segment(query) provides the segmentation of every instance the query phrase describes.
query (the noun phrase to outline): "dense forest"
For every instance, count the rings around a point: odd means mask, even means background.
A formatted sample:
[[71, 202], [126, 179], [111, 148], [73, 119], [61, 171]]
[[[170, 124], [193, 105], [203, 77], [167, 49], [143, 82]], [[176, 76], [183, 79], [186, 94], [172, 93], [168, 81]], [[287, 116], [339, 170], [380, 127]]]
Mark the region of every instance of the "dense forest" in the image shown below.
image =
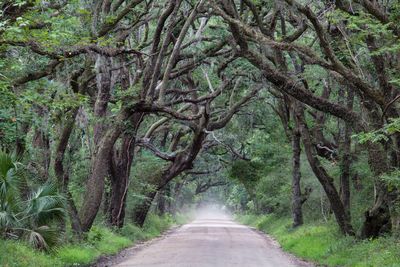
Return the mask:
[[390, 239], [391, 245], [399, 244], [400, 219], [400, 3], [395, 0], [206, 0], [0, 0], [0, 242], [9, 246], [13, 240], [24, 240], [45, 256], [61, 245], [93, 242], [105, 235], [128, 233], [151, 228], [154, 221], [171, 223], [184, 213], [201, 206], [218, 203], [237, 215], [250, 214], [254, 217], [267, 215], [274, 219], [290, 218], [289, 229], [301, 228], [303, 224], [325, 224], [341, 238], [367, 242], [381, 238]]

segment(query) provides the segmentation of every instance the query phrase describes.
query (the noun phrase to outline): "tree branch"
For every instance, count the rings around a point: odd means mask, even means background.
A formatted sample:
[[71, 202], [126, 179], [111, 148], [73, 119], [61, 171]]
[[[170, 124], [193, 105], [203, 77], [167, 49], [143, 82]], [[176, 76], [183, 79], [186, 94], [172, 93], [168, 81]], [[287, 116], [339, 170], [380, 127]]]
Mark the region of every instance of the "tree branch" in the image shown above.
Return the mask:
[[176, 157], [176, 153], [175, 152], [171, 153], [166, 153], [162, 152], [155, 147], [154, 145], [149, 142], [149, 139], [143, 139], [145, 138], [137, 140], [136, 145], [147, 149], [151, 151], [154, 155], [164, 160], [170, 161], [174, 161]]

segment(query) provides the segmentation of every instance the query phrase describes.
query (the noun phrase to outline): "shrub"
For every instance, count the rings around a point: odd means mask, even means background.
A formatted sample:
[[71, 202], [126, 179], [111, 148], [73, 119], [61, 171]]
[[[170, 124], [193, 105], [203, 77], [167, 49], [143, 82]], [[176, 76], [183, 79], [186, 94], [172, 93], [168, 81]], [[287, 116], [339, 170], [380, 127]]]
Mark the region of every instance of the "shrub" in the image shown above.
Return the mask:
[[150, 238], [158, 236], [163, 232], [172, 226], [174, 223], [173, 219], [171, 215], [167, 215], [159, 216], [155, 214], [149, 214], [146, 219], [143, 229], [146, 235], [146, 238]]
[[54, 222], [58, 222], [64, 220], [65, 216], [65, 202], [63, 197], [58, 193], [57, 188], [54, 183], [47, 183], [32, 191], [26, 200], [22, 198], [22, 192], [26, 192], [26, 180], [25, 182], [20, 168], [20, 164], [15, 161], [12, 156], [0, 150], [0, 236], [16, 238], [23, 238], [36, 248], [44, 249], [48, 249], [57, 243], [61, 233], [53, 226]]
[[89, 241], [91, 241], [94, 247], [102, 254], [106, 254], [108, 255], [117, 253], [118, 251], [131, 245], [133, 243], [128, 238], [120, 236], [113, 232], [109, 229], [105, 227], [98, 226], [94, 226], [91, 230], [88, 237]]
[[134, 224], [125, 224], [123, 228], [119, 230], [119, 233], [125, 237], [126, 237], [133, 241], [142, 240], [146, 239], [146, 235], [143, 231], [143, 229]]

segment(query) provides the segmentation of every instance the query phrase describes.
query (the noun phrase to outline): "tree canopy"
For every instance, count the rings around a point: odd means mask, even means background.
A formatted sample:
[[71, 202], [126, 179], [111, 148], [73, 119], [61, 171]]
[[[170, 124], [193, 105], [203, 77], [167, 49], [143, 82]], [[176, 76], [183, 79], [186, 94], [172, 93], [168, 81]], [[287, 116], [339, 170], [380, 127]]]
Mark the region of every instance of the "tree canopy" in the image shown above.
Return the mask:
[[[73, 0], [69, 1], [3, 0], [0, 4], [0, 142], [3, 156], [14, 154], [23, 167], [21, 178], [30, 186], [20, 186], [14, 200], [27, 198], [29, 190], [54, 185], [64, 200], [68, 217], [54, 223], [65, 229], [68, 223], [78, 236], [90, 230], [96, 220], [104, 221], [111, 226], [122, 227], [127, 220], [142, 226], [150, 210], [173, 213], [178, 210], [209, 199], [222, 202], [232, 210], [292, 215], [294, 228], [302, 224], [305, 216], [314, 219], [333, 215], [342, 234], [369, 238], [388, 233], [398, 234], [400, 229], [399, 169], [400, 165], [400, 60], [400, 4], [396, 0], [381, 1], [223, 0], [219, 1], [165, 0]], [[8, 174], [1, 172], [0, 196], [11, 193], [3, 188]], [[10, 211], [6, 200], [0, 197], [0, 215]], [[13, 232], [0, 218], [0, 234]]]

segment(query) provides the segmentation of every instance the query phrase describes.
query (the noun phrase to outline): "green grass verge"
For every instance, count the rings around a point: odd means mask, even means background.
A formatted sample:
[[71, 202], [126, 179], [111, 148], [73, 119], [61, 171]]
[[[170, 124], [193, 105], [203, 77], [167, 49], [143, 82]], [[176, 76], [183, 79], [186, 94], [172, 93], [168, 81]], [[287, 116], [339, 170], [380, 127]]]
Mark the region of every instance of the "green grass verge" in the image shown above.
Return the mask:
[[287, 218], [279, 218], [273, 215], [258, 216], [252, 215], [237, 215], [238, 222], [249, 225], [269, 234], [279, 242], [284, 250], [289, 252], [301, 258], [315, 262], [324, 266], [380, 267], [400, 267], [400, 240], [390, 237], [383, 237], [371, 240], [357, 240], [351, 237], [346, 237], [340, 234], [334, 224], [327, 223], [321, 224], [305, 225], [293, 230], [291, 227], [291, 220]]
[[18, 267], [22, 266], [45, 267], [53, 267], [62, 266], [61, 262], [47, 253], [37, 251], [33, 249], [28, 245], [22, 242], [7, 240], [0, 239], [0, 266], [5, 267]]
[[91, 228], [86, 241], [79, 243], [69, 243], [61, 246], [49, 253], [42, 252], [35, 250], [25, 243], [18, 241], [0, 239], [0, 267], [50, 267], [73, 266], [84, 266], [94, 262], [100, 255], [111, 255], [116, 254], [123, 249], [133, 245], [137, 242], [150, 239], [158, 236], [163, 232], [175, 225], [184, 223], [188, 220], [183, 216], [179, 215], [174, 218], [167, 215], [161, 217], [150, 213], [143, 228], [138, 227], [129, 223], [122, 228], [114, 231], [104, 226], [97, 225]]

